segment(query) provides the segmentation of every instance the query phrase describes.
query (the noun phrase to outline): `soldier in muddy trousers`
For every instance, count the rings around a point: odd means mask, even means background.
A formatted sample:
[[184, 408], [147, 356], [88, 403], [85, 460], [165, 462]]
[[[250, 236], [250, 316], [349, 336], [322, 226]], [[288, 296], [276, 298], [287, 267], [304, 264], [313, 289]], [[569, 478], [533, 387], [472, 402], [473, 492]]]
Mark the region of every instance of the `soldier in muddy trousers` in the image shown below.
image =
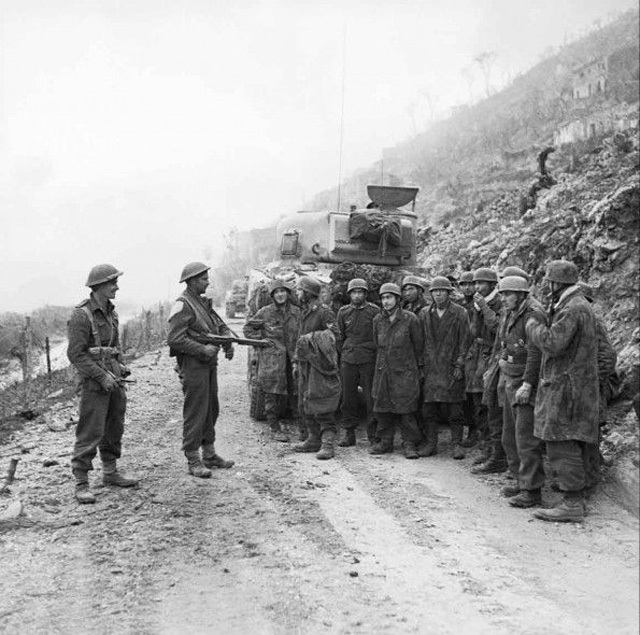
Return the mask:
[[92, 462], [99, 450], [103, 468], [103, 484], [127, 488], [137, 486], [138, 480], [123, 476], [117, 469], [116, 462], [120, 457], [126, 407], [126, 392], [121, 380], [130, 374], [123, 361], [119, 348], [118, 317], [111, 301], [115, 296], [118, 289], [118, 277], [123, 273], [112, 266], [106, 264], [94, 267], [90, 272], [86, 285], [91, 288], [91, 295], [74, 309], [68, 323], [68, 357], [79, 373], [81, 384], [80, 410], [76, 433], [76, 440], [71, 463], [76, 485], [75, 491], [76, 499], [81, 504], [95, 503], [95, 498], [89, 488], [88, 473], [93, 469]]
[[[176, 356], [184, 396], [183, 413], [183, 448], [189, 473], [198, 478], [211, 478], [211, 468], [231, 468], [235, 462], [225, 460], [216, 453], [214, 444], [216, 436], [215, 427], [219, 413], [217, 371], [217, 358], [220, 347], [207, 341], [207, 337], [213, 335], [229, 336], [229, 330], [212, 308], [211, 300], [203, 296], [209, 284], [208, 274], [209, 266], [199, 262], [193, 262], [184, 267], [180, 280], [188, 285], [185, 291], [176, 301], [169, 316], [169, 328], [168, 341], [171, 356]], [[233, 349], [230, 345], [225, 348], [225, 357], [230, 360], [233, 356]]]

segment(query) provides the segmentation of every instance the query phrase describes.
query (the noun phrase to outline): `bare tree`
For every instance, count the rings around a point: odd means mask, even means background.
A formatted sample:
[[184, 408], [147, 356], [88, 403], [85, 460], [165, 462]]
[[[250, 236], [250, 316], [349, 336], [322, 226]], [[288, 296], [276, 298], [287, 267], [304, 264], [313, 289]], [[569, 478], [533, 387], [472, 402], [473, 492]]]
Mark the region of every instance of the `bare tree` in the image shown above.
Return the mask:
[[485, 87], [485, 96], [488, 97], [491, 95], [491, 71], [497, 57], [497, 54], [493, 51], [487, 51], [481, 53], [474, 58], [474, 60], [480, 68], [483, 76]]

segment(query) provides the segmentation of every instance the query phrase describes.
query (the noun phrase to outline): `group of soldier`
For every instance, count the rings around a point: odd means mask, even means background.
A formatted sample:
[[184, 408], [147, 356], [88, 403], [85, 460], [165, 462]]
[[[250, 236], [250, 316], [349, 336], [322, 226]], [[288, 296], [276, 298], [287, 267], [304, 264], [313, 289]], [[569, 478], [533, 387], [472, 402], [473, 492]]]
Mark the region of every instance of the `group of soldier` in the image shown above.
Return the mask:
[[[349, 303], [335, 312], [321, 301], [322, 284], [306, 274], [294, 283], [280, 278], [270, 282], [270, 303], [245, 320], [244, 335], [267, 345], [255, 350], [258, 388], [264, 393], [265, 413], [274, 441], [289, 442], [282, 417], [287, 407], [298, 421], [299, 442], [293, 450], [313, 454], [322, 460], [334, 458], [336, 447], [356, 446], [356, 430], [363, 420], [372, 455], [392, 453], [397, 428], [406, 458], [417, 459], [439, 453], [439, 424], [449, 424], [453, 459], [464, 459], [466, 447], [481, 446], [472, 473], [506, 473], [513, 478], [501, 490], [513, 507], [536, 507], [535, 516], [543, 520], [580, 522], [586, 514], [585, 498], [598, 479], [599, 429], [606, 400], [608, 379], [615, 370], [616, 356], [603, 327], [594, 314], [590, 287], [579, 282], [577, 266], [561, 259], [548, 263], [545, 280], [551, 293], [548, 310], [532, 295], [528, 273], [511, 266], [499, 273], [485, 266], [456, 278], [437, 276], [428, 284], [418, 276], [405, 276], [401, 286], [388, 281], [379, 287], [380, 306], [369, 302], [367, 281], [355, 277], [348, 284]], [[99, 449], [105, 485], [131, 487], [138, 484], [118, 471], [126, 403], [125, 385], [129, 373], [119, 348], [117, 315], [112, 304], [122, 272], [110, 265], [97, 265], [89, 274], [90, 297], [77, 306], [69, 320], [69, 359], [80, 372], [82, 391], [72, 466], [79, 503], [95, 502], [87, 477]], [[170, 312], [168, 341], [184, 394], [182, 447], [191, 476], [209, 478], [213, 469], [233, 466], [215, 452], [215, 426], [219, 414], [217, 360], [220, 350], [232, 360], [231, 332], [204, 295], [209, 284], [209, 266], [196, 262], [185, 265], [180, 279], [187, 287]], [[545, 482], [544, 453], [556, 487], [563, 495], [554, 508], [542, 508], [541, 490]], [[337, 440], [339, 411], [341, 434]]]

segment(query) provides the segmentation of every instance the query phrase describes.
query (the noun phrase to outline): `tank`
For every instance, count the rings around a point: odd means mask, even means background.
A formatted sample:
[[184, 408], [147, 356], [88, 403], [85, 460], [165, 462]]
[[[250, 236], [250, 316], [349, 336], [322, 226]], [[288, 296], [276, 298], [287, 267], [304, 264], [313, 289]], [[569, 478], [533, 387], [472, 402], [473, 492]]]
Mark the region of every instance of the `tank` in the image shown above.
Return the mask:
[[249, 277], [247, 275], [244, 279], [238, 279], [233, 281], [231, 287], [227, 292], [225, 296], [225, 314], [227, 318], [232, 319], [239, 313], [245, 314], [247, 309], [247, 301], [249, 281]]

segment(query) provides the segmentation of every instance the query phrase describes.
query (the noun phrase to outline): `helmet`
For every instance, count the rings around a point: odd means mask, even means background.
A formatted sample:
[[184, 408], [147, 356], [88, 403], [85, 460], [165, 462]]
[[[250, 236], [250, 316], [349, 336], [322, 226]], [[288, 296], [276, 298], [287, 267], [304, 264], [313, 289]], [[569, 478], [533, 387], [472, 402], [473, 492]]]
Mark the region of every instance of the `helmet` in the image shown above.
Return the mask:
[[522, 269], [518, 267], [514, 266], [506, 266], [500, 273], [500, 278], [504, 278], [510, 276], [517, 276], [529, 281], [529, 275]]
[[428, 291], [441, 290], [453, 291], [453, 288], [449, 279], [443, 276], [436, 276], [432, 281]]
[[594, 290], [591, 286], [586, 283], [582, 282], [577, 283], [583, 294], [585, 298], [590, 302], [594, 302]]
[[555, 260], [548, 263], [545, 278], [547, 281], [567, 284], [576, 284], [578, 281], [578, 268], [574, 263], [564, 260]]
[[379, 295], [381, 296], [386, 293], [394, 294], [399, 297], [401, 297], [401, 289], [397, 284], [388, 282], [383, 284], [382, 284], [379, 290]]
[[424, 291], [425, 287], [424, 281], [420, 277], [412, 275], [409, 275], [404, 277], [402, 281], [402, 288], [408, 285], [412, 285], [417, 287]]
[[459, 283], [461, 284], [466, 283], [473, 283], [474, 279], [474, 275], [472, 271], [466, 271], [461, 274], [461, 275], [459, 279]]
[[91, 287], [116, 279], [124, 273], [109, 264], [102, 264], [93, 267], [90, 271], [87, 279], [86, 286]]
[[368, 293], [368, 286], [365, 280], [360, 278], [355, 278], [350, 280], [348, 284], [347, 291], [348, 293], [355, 289], [361, 289]]
[[179, 282], [184, 282], [209, 270], [211, 268], [205, 264], [201, 262], [193, 262], [188, 264], [183, 268]]
[[498, 281], [498, 275], [492, 268], [482, 267], [475, 270], [473, 274], [473, 282], [480, 281], [492, 282], [497, 283]]
[[269, 295], [271, 295], [278, 289], [282, 288], [290, 292], [292, 288], [292, 284], [288, 282], [281, 279], [274, 279], [269, 282]]
[[528, 283], [525, 279], [520, 276], [507, 276], [502, 279], [499, 284], [499, 292], [522, 292], [529, 293], [529, 288]]
[[298, 287], [302, 290], [306, 292], [315, 297], [319, 297], [321, 292], [321, 283], [316, 279], [310, 276], [305, 275], [300, 277], [297, 283]]

